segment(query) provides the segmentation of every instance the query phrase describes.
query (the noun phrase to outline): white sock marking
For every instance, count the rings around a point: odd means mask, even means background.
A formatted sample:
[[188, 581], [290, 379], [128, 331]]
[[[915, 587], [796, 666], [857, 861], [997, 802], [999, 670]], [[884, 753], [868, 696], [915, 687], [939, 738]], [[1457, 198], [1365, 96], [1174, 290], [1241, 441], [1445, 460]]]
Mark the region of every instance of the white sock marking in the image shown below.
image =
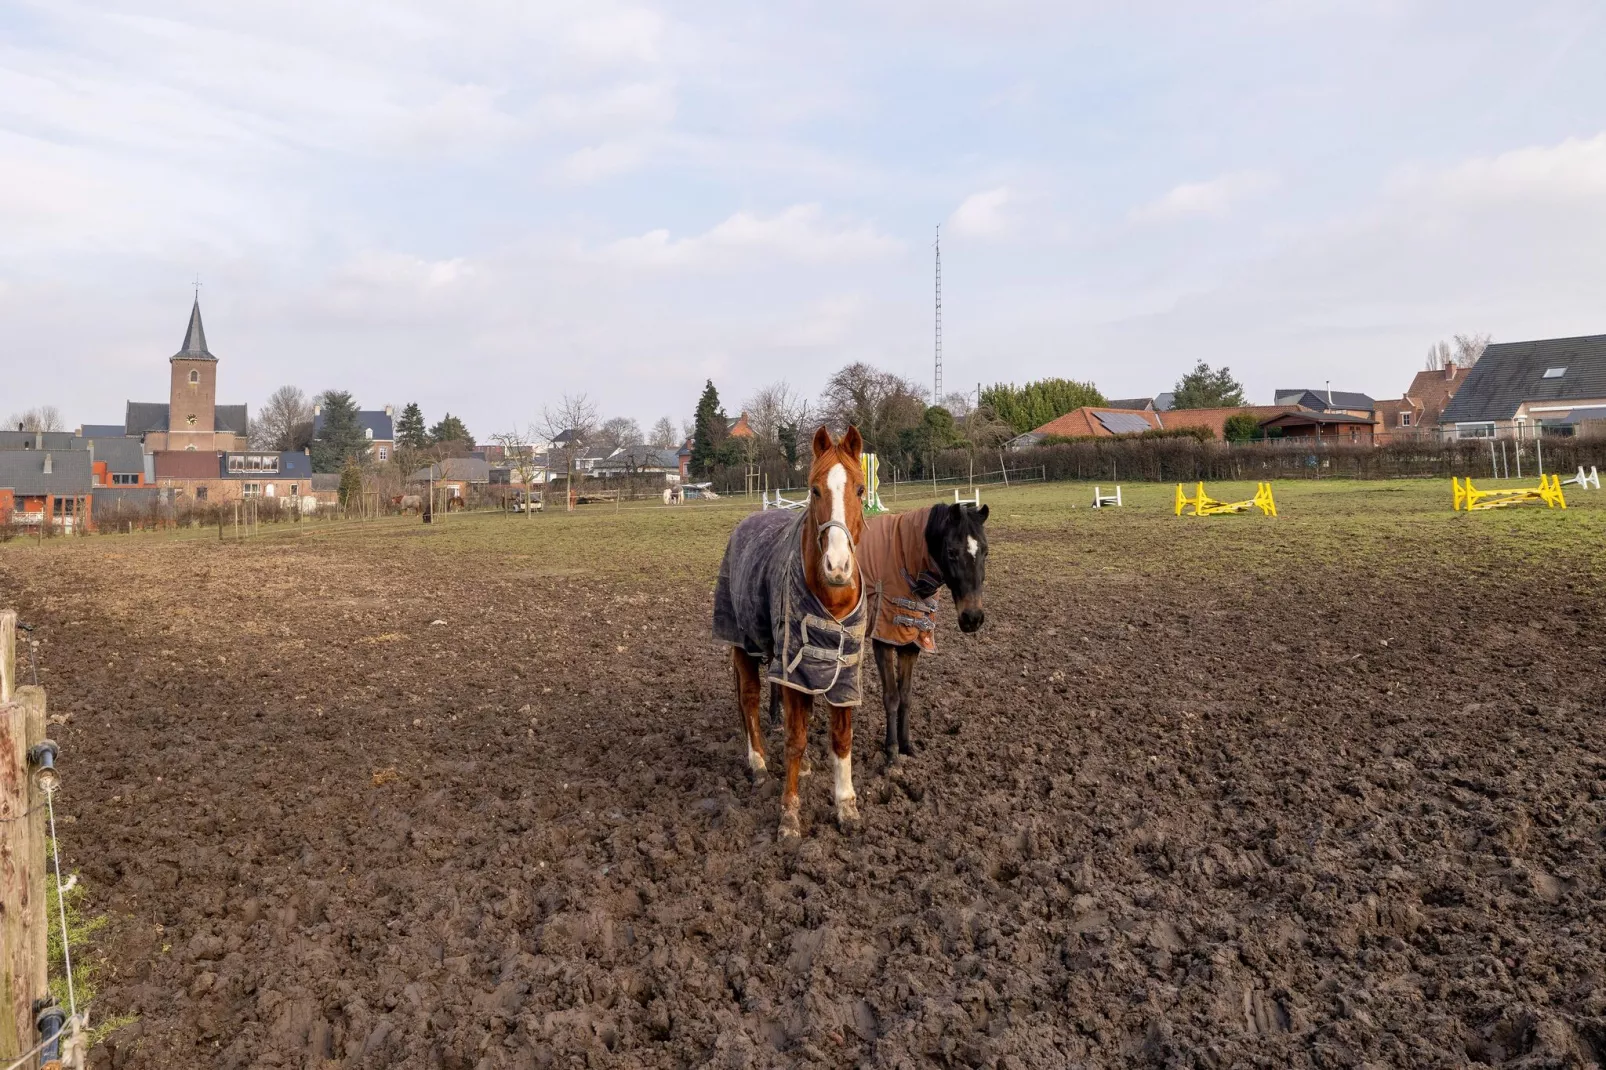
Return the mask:
[[978, 541], [973, 537], [967, 535], [966, 544], [969, 554], [974, 558], [978, 555], [979, 549]]
[[834, 759], [834, 800], [839, 804], [845, 801], [854, 801], [856, 797], [852, 786], [852, 762], [851, 753], [845, 757]]

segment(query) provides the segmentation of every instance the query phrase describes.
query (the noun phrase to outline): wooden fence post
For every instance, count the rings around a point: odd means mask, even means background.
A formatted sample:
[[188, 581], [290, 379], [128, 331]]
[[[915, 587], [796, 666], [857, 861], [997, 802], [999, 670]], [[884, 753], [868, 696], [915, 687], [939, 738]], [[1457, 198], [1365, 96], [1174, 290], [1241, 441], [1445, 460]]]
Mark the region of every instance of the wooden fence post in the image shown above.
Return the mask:
[[15, 1059], [35, 1046], [34, 1001], [48, 994], [45, 878], [46, 836], [43, 793], [31, 783], [29, 749], [45, 735], [45, 693], [40, 687], [16, 687], [15, 611], [0, 612], [0, 937], [0, 1058]]

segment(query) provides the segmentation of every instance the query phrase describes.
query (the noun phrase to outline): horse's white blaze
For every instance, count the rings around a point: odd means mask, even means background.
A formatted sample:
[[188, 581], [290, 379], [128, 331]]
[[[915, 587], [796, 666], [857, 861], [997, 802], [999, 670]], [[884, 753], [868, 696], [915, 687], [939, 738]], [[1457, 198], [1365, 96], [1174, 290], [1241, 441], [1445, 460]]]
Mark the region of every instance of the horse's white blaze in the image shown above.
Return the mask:
[[967, 536], [966, 540], [966, 544], [969, 554], [974, 558], [978, 555], [979, 549], [978, 541], [973, 537]]
[[[849, 572], [852, 566], [852, 547], [845, 531], [839, 527], [833, 527], [828, 530], [823, 563], [828, 574], [841, 576]], [[845, 525], [846, 515], [845, 493], [847, 480], [845, 467], [837, 462], [828, 472], [826, 482], [830, 498], [832, 520]]]

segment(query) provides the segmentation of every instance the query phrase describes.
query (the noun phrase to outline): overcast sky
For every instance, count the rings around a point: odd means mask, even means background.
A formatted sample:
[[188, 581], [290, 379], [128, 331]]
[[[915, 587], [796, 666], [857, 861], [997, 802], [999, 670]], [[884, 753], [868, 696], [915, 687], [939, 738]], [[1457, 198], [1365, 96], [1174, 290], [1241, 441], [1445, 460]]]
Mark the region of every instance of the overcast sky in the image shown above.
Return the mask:
[[687, 418], [708, 376], [733, 414], [754, 387], [782, 377], [811, 396], [835, 367], [859, 358], [931, 382], [933, 227], [943, 224], [947, 389], [1054, 375], [1093, 380], [1108, 396], [1154, 395], [1198, 359], [1229, 364], [1261, 402], [1277, 387], [1322, 385], [1398, 397], [1436, 338], [1487, 330], [1499, 340], [1606, 332], [1606, 19], [1597, 0], [1239, 0], [1233, 3], [976, 0], [656, 4], [474, 0], [304, 4], [187, 0], [142, 3], [3, 0], [0, 28], [0, 410], [54, 402], [70, 424], [121, 421], [125, 399], [164, 400], [167, 357], [180, 346], [196, 273], [223, 401], [259, 404], [279, 384], [349, 389], [367, 406], [418, 400], [432, 421], [450, 409], [481, 436], [527, 422], [563, 391], [586, 391], [608, 415]]

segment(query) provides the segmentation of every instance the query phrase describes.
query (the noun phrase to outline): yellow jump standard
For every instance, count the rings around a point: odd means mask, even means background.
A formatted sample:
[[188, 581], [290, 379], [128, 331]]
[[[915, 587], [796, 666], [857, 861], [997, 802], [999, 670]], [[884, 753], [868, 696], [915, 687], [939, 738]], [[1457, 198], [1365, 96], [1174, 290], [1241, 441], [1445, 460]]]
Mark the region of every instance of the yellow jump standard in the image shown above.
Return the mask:
[[1175, 514], [1181, 517], [1190, 507], [1194, 516], [1208, 516], [1245, 513], [1257, 507], [1264, 515], [1276, 517], [1277, 513], [1270, 482], [1258, 482], [1255, 496], [1251, 499], [1235, 502], [1220, 502], [1206, 495], [1202, 482], [1196, 485], [1195, 497], [1186, 496], [1182, 483], [1176, 485]]

